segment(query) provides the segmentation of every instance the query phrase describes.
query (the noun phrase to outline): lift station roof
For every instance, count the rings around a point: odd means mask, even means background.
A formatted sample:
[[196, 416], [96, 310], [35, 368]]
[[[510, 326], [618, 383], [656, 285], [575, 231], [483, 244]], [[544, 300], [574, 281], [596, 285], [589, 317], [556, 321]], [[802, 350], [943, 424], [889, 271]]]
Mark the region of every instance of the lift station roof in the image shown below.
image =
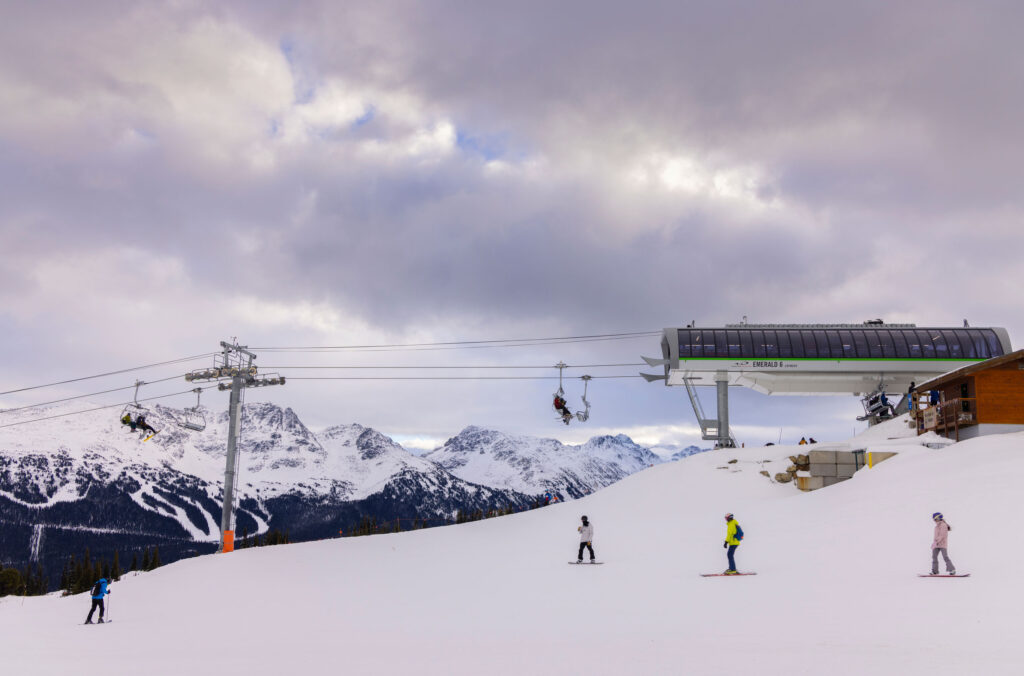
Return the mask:
[[664, 379], [667, 385], [712, 385], [726, 377], [730, 385], [744, 386], [768, 394], [864, 394], [875, 391], [904, 392], [912, 382], [921, 383], [942, 374], [1012, 351], [1008, 334], [1004, 328], [942, 327], [918, 327], [912, 324], [885, 324], [877, 320], [860, 324], [743, 324], [707, 328], [665, 328], [662, 340], [662, 359], [644, 359], [652, 366], [664, 366], [664, 376], [646, 376], [649, 380]]

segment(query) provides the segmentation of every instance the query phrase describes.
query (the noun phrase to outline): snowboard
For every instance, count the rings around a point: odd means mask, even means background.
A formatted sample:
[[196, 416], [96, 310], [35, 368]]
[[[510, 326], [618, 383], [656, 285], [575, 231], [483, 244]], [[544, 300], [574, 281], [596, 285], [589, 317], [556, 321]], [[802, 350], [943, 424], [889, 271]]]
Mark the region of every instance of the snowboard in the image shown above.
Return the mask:
[[603, 565], [604, 562], [599, 561], [591, 562], [582, 562], [582, 563], [575, 561], [570, 561], [569, 564], [574, 565], [579, 565], [583, 566], [592, 565]]
[[928, 574], [919, 574], [918, 577], [933, 578], [931, 577], [944, 578], [961, 578], [968, 577], [971, 575], [969, 574], [957, 574], [953, 575], [947, 574], [938, 574], [934, 575]]
[[738, 573], [729, 574], [723, 573], [705, 574], [701, 574], [702, 577], [715, 577], [719, 576], [724, 577], [731, 577], [746, 576], [757, 575], [757, 572], [740, 572]]

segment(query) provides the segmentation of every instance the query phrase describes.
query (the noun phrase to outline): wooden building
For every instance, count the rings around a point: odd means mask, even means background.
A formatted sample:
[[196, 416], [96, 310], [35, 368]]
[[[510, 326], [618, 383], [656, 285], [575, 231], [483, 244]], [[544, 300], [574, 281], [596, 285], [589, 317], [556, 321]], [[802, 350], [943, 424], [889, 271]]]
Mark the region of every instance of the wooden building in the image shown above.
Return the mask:
[[[1024, 431], [1024, 350], [1019, 350], [955, 370], [917, 386], [911, 410], [920, 434], [931, 431], [957, 441], [983, 435]], [[938, 393], [938, 404], [931, 404], [933, 391]]]

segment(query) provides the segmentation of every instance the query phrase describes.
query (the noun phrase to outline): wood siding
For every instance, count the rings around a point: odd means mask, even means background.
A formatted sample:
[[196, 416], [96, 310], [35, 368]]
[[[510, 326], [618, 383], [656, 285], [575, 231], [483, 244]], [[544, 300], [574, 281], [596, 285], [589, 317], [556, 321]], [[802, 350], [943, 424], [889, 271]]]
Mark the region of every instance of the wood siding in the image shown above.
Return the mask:
[[979, 372], [974, 375], [977, 400], [977, 422], [993, 424], [1024, 424], [1024, 370], [1017, 368], [1017, 364], [1012, 364], [1010, 368], [1000, 368]]

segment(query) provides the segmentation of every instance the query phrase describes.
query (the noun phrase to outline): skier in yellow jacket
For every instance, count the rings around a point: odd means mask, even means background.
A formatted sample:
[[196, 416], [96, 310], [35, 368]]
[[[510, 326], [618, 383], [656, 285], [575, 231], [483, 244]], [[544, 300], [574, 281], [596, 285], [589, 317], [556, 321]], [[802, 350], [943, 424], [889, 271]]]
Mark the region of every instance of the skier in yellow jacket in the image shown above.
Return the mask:
[[735, 563], [734, 554], [741, 541], [743, 536], [742, 531], [732, 513], [726, 513], [725, 518], [727, 525], [727, 532], [725, 541], [723, 547], [727, 549], [728, 568], [723, 574], [730, 575], [738, 574]]

